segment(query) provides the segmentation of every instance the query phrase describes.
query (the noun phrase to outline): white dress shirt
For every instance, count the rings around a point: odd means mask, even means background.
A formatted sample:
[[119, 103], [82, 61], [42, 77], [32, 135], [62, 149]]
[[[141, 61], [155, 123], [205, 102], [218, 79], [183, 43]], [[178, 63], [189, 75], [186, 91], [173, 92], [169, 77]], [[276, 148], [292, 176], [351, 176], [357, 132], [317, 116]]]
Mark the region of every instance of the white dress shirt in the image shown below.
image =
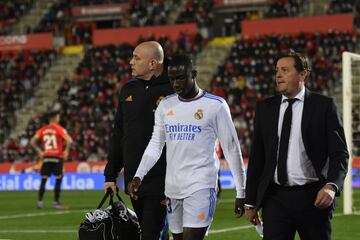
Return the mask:
[[[306, 153], [303, 141], [301, 130], [301, 123], [303, 111], [305, 91], [305, 88], [304, 88], [295, 96], [298, 100], [293, 103], [292, 108], [292, 119], [290, 135], [289, 139], [288, 152], [287, 162], [288, 184], [289, 186], [293, 186], [302, 185], [313, 182], [318, 181], [318, 179], [314, 168]], [[286, 101], [287, 97], [283, 96], [282, 97], [279, 114], [278, 130], [278, 134], [279, 140], [281, 135], [281, 130], [285, 111], [289, 103]], [[275, 181], [278, 185], [279, 183], [277, 176], [277, 166], [276, 168], [274, 178]]]

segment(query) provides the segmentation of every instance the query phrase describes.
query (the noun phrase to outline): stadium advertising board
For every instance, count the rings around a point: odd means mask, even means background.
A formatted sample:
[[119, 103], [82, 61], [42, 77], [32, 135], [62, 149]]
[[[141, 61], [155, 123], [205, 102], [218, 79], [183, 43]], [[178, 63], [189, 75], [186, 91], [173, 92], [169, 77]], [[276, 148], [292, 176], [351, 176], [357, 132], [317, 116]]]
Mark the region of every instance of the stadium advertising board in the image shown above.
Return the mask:
[[179, 32], [186, 32], [190, 34], [196, 34], [197, 30], [195, 23], [190, 23], [188, 24], [181, 24], [161, 26], [135, 28], [129, 28], [107, 29], [95, 29], [93, 33], [93, 44], [96, 46], [111, 44], [133, 43], [137, 43], [140, 37], [145, 38], [152, 34], [156, 39], [164, 36], [168, 37], [171, 41], [176, 41], [179, 36]]
[[[85, 162], [76, 161], [72, 162], [65, 162], [64, 165], [64, 172], [81, 173], [103, 173], [106, 163], [106, 161], [93, 162]], [[40, 167], [39, 163], [33, 162], [25, 163], [27, 162], [23, 162], [19, 163], [1, 163], [0, 166], [0, 173], [8, 174], [27, 173], [37, 173]]]
[[319, 16], [299, 17], [287, 18], [267, 19], [252, 21], [254, 20], [247, 20], [241, 21], [241, 27], [243, 36], [269, 35], [274, 34], [298, 34], [302, 32], [318, 32], [327, 33], [330, 29], [346, 31], [351, 31], [354, 29], [353, 24], [353, 19], [352, 14], [339, 14], [337, 15], [323, 16]]
[[72, 10], [72, 15], [76, 17], [90, 16], [113, 15], [120, 14], [124, 12], [126, 12], [129, 7], [129, 3], [124, 3], [122, 4], [108, 4], [89, 6], [83, 6], [73, 7]]
[[225, 5], [223, 6], [232, 5], [249, 5], [262, 4], [266, 4], [270, 1], [268, 0], [215, 0], [215, 4], [216, 6], [220, 6]]
[[[106, 161], [100, 161], [98, 162], [66, 162], [64, 165], [64, 178], [62, 184], [62, 189], [67, 190], [99, 190], [103, 189], [104, 178], [103, 174], [106, 163]], [[41, 176], [37, 173], [40, 166], [36, 163], [0, 163], [0, 191], [13, 191], [38, 190], [41, 180]], [[220, 180], [222, 188], [227, 189], [235, 188], [235, 186], [231, 172], [228, 167], [226, 161], [221, 161], [220, 172]], [[360, 187], [360, 157], [353, 158], [353, 187]], [[55, 178], [51, 177], [46, 186], [47, 189], [54, 189]], [[123, 179], [119, 178], [119, 185], [123, 187]], [[247, 165], [247, 159], [245, 159], [245, 165]]]
[[[104, 177], [102, 173], [66, 173], [63, 178], [62, 185], [62, 190], [99, 190], [103, 189], [104, 183]], [[0, 191], [15, 191], [34, 190], [38, 190], [41, 182], [41, 175], [34, 173], [29, 174], [0, 174]], [[55, 185], [55, 177], [50, 177], [46, 185], [46, 189], [53, 190]]]
[[51, 33], [43, 33], [45, 34], [40, 34], [20, 35], [16, 35], [0, 36], [0, 51], [11, 51], [15, 50], [32, 49], [51, 49], [53, 45], [53, 37]]

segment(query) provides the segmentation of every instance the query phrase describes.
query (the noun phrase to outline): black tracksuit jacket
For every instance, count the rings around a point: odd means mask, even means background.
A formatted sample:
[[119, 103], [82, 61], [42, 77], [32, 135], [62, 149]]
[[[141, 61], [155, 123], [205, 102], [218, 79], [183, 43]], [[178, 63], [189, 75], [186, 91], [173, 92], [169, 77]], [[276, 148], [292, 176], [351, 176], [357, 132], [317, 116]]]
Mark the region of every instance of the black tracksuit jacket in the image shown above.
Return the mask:
[[[105, 181], [114, 181], [122, 167], [124, 168], [125, 191], [127, 192], [127, 185], [133, 178], [140, 163], [143, 154], [151, 138], [154, 124], [154, 113], [161, 99], [166, 96], [174, 92], [166, 75], [165, 74], [147, 81], [138, 78], [134, 78], [124, 85], [119, 95], [119, 104], [116, 114], [109, 146], [108, 157], [108, 162], [104, 170]], [[147, 196], [164, 194], [165, 176], [166, 169], [165, 148], [159, 160], [143, 179], [139, 192], [139, 196]]]

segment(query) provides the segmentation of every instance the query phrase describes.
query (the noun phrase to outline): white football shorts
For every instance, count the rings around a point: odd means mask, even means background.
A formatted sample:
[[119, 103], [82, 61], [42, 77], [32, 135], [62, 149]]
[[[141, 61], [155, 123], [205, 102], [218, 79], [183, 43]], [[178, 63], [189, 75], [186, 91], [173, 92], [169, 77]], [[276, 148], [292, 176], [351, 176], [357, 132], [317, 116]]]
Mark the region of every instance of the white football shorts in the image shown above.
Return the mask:
[[193, 228], [197, 228], [208, 227], [211, 223], [213, 219], [217, 199], [216, 192], [214, 188], [208, 189], [202, 189], [191, 194], [190, 196], [183, 199], [179, 199], [167, 198], [167, 216], [170, 229], [172, 233], [177, 234], [182, 233], [184, 227]]

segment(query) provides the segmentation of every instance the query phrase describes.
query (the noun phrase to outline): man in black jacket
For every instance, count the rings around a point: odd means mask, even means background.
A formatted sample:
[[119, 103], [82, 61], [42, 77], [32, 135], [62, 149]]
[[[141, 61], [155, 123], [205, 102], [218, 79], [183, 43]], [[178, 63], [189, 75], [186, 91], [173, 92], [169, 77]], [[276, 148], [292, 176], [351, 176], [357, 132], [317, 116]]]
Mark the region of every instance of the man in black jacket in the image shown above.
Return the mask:
[[279, 240], [293, 240], [297, 231], [301, 239], [312, 240], [331, 240], [331, 225], [332, 213], [335, 206], [335, 195], [339, 195], [346, 175], [349, 155], [347, 147], [343, 128], [333, 99], [310, 91], [305, 86], [305, 82], [310, 73], [310, 66], [307, 57], [291, 49], [275, 58], [275, 78], [278, 90], [281, 94], [265, 99], [257, 104], [254, 125], [252, 145], [247, 172], [245, 215], [251, 223], [258, 225], [260, 221], [257, 210], [262, 209], [262, 217], [264, 224], [264, 239]]
[[[131, 66], [133, 79], [123, 86], [119, 96], [119, 104], [115, 118], [108, 154], [108, 162], [104, 171], [105, 179], [105, 189], [110, 187], [115, 193], [116, 189], [115, 181], [120, 170], [124, 167], [125, 189], [127, 193], [127, 183], [132, 180], [137, 169], [144, 151], [151, 137], [154, 123], [154, 113], [159, 103], [163, 97], [173, 93], [172, 89], [164, 69], [164, 55], [163, 50], [159, 43], [154, 41], [140, 43], [135, 49], [130, 64]], [[136, 200], [131, 199], [132, 204], [140, 222], [142, 233], [142, 240], [157, 240], [162, 237], [166, 216], [166, 205], [164, 191], [164, 186], [166, 166], [165, 151], [163, 151], [160, 160], [144, 179], [141, 190]]]

